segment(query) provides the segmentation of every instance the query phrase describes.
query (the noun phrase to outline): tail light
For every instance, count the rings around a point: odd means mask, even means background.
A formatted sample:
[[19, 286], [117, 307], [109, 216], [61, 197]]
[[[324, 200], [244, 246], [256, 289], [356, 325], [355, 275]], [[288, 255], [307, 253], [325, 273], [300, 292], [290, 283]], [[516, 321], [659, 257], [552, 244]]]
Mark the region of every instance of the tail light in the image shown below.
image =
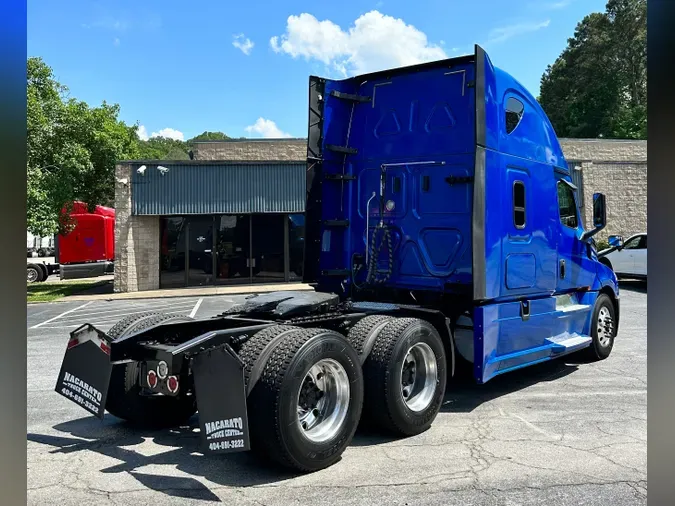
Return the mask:
[[157, 385], [158, 381], [157, 373], [153, 370], [149, 370], [147, 376], [147, 382], [150, 387], [154, 389]]
[[179, 387], [179, 382], [177, 377], [175, 376], [170, 376], [167, 380], [167, 388], [172, 394], [177, 392]]

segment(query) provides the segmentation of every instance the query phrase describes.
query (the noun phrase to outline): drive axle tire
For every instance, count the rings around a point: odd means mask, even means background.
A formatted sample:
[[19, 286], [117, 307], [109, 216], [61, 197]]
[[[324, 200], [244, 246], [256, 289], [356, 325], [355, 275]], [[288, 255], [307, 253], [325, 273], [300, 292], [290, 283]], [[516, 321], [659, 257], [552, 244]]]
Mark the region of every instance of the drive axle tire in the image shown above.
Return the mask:
[[238, 353], [239, 357], [244, 364], [244, 379], [245, 385], [248, 389], [249, 382], [255, 365], [258, 370], [263, 364], [258, 363], [266, 358], [261, 356], [271, 342], [289, 331], [301, 329], [299, 327], [284, 325], [274, 325], [258, 332], [242, 345]]
[[600, 294], [597, 299], [593, 311], [591, 323], [591, 332], [592, 342], [590, 346], [584, 350], [588, 358], [595, 361], [606, 359], [611, 353], [616, 335], [616, 323], [615, 308], [611, 299], [605, 294]]
[[[187, 421], [197, 410], [195, 396], [188, 396], [180, 393], [176, 396], [147, 396], [141, 395], [141, 388], [139, 384], [140, 362], [113, 365], [108, 391], [108, 396], [106, 402], [106, 409], [109, 413], [134, 425], [147, 428], [165, 428], [174, 427]], [[190, 321], [192, 318], [155, 312], [144, 312], [126, 317], [113, 326], [107, 334], [115, 340], [158, 324]]]
[[352, 439], [360, 418], [363, 400], [363, 376], [357, 354], [341, 334], [326, 329], [299, 329], [288, 332], [276, 342], [248, 399], [248, 416], [252, 450], [264, 457], [286, 467], [305, 472], [318, 471], [337, 462]]
[[394, 317], [387, 315], [377, 315], [371, 315], [364, 318], [351, 328], [348, 334], [348, 339], [361, 358], [362, 362], [370, 350], [365, 347], [373, 344], [374, 334], [378, 334]]
[[439, 412], [444, 396], [447, 380], [447, 361], [443, 342], [437, 330], [428, 322], [415, 318], [396, 318], [391, 321], [381, 330], [369, 355], [364, 364], [365, 395], [364, 400], [364, 413], [370, 421], [384, 430], [398, 435], [411, 436], [424, 432], [430, 427]]

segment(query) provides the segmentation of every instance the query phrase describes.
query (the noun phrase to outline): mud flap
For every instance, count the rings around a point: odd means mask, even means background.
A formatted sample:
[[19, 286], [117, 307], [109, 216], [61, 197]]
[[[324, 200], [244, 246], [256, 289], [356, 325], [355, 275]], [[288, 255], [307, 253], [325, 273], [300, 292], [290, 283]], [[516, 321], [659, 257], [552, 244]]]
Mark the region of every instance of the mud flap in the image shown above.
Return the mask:
[[102, 419], [104, 415], [108, 389], [112, 368], [110, 357], [110, 346], [111, 338], [88, 323], [70, 333], [70, 337], [55, 389], [57, 393], [69, 399], [89, 412]]
[[203, 351], [193, 356], [192, 365], [202, 443], [205, 454], [238, 452], [250, 450], [244, 375], [244, 365], [229, 345], [225, 345]]

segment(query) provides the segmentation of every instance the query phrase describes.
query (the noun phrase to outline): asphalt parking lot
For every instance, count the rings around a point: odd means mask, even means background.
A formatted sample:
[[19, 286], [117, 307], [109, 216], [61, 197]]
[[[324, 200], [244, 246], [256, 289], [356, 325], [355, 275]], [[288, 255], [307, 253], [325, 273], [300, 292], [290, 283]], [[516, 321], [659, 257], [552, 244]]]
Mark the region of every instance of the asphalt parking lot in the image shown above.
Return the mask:
[[200, 454], [196, 420], [191, 427], [159, 432], [136, 432], [109, 414], [101, 422], [53, 391], [67, 340], [68, 332], [87, 321], [105, 330], [131, 312], [153, 310], [207, 317], [230, 307], [238, 296], [33, 304], [28, 307], [28, 403], [27, 408], [28, 504], [96, 505], [101, 504], [202, 504], [215, 503], [251, 505], [442, 505], [646, 505], [647, 483], [647, 294], [644, 285], [627, 283], [622, 286], [621, 326], [612, 355], [601, 363], [582, 363], [574, 355], [507, 374], [479, 387], [464, 379], [451, 382], [442, 410], [429, 432], [407, 439], [392, 440], [360, 431], [337, 465], [310, 475], [295, 476], [263, 464], [247, 453], [208, 458]]

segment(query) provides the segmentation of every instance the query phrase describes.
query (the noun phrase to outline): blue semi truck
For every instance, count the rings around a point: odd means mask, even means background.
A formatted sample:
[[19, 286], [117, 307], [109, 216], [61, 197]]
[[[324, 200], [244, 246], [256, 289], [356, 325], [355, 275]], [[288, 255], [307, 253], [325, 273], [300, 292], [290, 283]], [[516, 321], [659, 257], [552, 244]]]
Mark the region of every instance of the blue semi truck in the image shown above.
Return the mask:
[[205, 454], [253, 450], [285, 466], [309, 472], [333, 465], [349, 444], [360, 420], [403, 438], [428, 430], [439, 412], [446, 389], [460, 361], [469, 365], [478, 384], [519, 368], [579, 352], [597, 361], [609, 357], [619, 325], [619, 288], [615, 274], [599, 261], [592, 237], [606, 225], [605, 196], [594, 194], [592, 228], [585, 229], [568, 167], [551, 124], [533, 96], [509, 74], [494, 66], [482, 48], [475, 46], [475, 54], [339, 80], [310, 77], [304, 279], [315, 287], [311, 292], [284, 291], [250, 297], [214, 318], [200, 319], [151, 312], [127, 316], [106, 333], [89, 324], [72, 331], [55, 390], [98, 417], [108, 413], [140, 426], [167, 427], [183, 424], [197, 412]]

